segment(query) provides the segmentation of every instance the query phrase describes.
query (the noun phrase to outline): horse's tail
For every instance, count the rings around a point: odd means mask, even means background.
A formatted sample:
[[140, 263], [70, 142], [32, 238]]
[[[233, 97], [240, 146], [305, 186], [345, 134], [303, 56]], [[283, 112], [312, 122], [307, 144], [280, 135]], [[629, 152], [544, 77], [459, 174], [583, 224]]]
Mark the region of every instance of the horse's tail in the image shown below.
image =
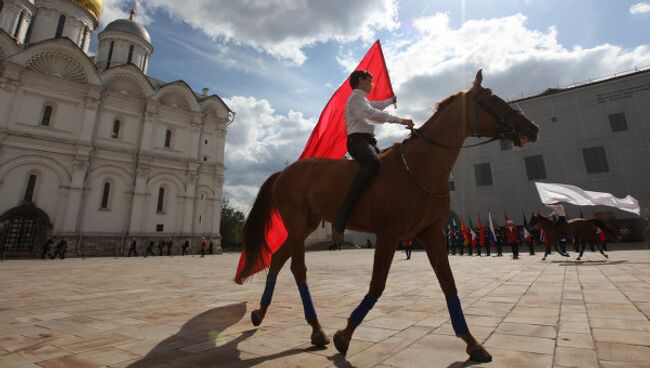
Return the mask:
[[606, 225], [603, 221], [596, 219], [590, 219], [589, 221], [602, 230], [607, 235], [612, 239], [616, 240], [620, 240], [618, 236], [614, 232], [613, 230]]
[[273, 203], [272, 192], [273, 186], [280, 172], [271, 175], [261, 186], [256, 199], [243, 226], [242, 233], [242, 238], [244, 246], [235, 278], [235, 282], [241, 284], [245, 278], [250, 276], [259, 271], [263, 270], [266, 266], [264, 260], [270, 256], [271, 251], [266, 241], [266, 231], [272, 217], [273, 207]]

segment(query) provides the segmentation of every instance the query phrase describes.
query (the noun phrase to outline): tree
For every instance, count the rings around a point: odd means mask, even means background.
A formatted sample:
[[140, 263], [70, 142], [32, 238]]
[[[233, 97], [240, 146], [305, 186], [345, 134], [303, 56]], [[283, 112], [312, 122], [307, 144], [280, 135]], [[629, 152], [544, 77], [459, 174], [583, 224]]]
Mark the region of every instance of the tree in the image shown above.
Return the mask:
[[241, 233], [246, 215], [230, 206], [228, 197], [224, 197], [221, 213], [220, 231], [221, 235], [221, 244], [223, 249], [242, 249], [242, 238]]

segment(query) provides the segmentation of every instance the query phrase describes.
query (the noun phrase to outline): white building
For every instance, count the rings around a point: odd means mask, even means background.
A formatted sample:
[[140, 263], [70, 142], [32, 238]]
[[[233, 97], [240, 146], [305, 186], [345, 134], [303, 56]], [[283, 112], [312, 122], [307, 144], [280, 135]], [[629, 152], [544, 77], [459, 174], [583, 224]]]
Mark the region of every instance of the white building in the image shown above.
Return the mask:
[[154, 49], [148, 31], [131, 17], [114, 21], [98, 34], [97, 57], [88, 56], [89, 44], [97, 28], [103, 0], [0, 0], [0, 222], [8, 221], [6, 253], [27, 256], [39, 255], [48, 233], [67, 240], [70, 254], [101, 255], [118, 254], [132, 237], [137, 237], [139, 249], [148, 241], [173, 240], [176, 252], [180, 240], [190, 239], [194, 245], [203, 236], [220, 248], [219, 229], [223, 182], [226, 127], [235, 115], [218, 96], [195, 92], [182, 80], [165, 83], [145, 75]]
[[[470, 215], [476, 225], [479, 212], [485, 224], [489, 210], [499, 225], [503, 225], [504, 211], [521, 225], [524, 212], [529, 219], [532, 211], [551, 212], [541, 204], [534, 185], [535, 181], [564, 183], [575, 185], [587, 190], [609, 192], [619, 197], [633, 195], [647, 209], [650, 205], [650, 69], [645, 69], [566, 88], [550, 89], [538, 95], [510, 102], [514, 107], [520, 109], [541, 128], [538, 141], [515, 151], [510, 145], [495, 143], [474, 148], [463, 149], [454, 169], [451, 181], [452, 191], [452, 210], [467, 221]], [[580, 213], [589, 218], [595, 215], [606, 220], [639, 219], [635, 215], [607, 207], [578, 207], [566, 205], [569, 217], [578, 217]]]

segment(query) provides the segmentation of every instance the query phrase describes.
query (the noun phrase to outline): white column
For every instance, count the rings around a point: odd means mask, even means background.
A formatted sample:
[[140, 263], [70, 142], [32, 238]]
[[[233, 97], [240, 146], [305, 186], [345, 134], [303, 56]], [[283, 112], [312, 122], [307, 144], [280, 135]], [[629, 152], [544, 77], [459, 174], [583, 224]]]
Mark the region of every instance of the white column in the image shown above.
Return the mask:
[[83, 118], [81, 127], [78, 138], [80, 142], [91, 143], [92, 139], [93, 131], [97, 115], [97, 110], [100, 100], [99, 93], [91, 93], [85, 98], [85, 103], [82, 109], [82, 114]]
[[73, 233], [76, 231], [77, 217], [79, 215], [79, 211], [85, 176], [89, 166], [88, 161], [75, 161], [73, 167], [72, 178], [67, 201], [63, 228], [63, 232], [69, 233]]
[[137, 174], [133, 196], [130, 224], [130, 233], [138, 233], [143, 231], [142, 226], [142, 219], [146, 214], [145, 201], [147, 194], [146, 187], [146, 183], [149, 177], [150, 172], [149, 168], [143, 167], [139, 167], [137, 170]]
[[186, 177], [186, 188], [184, 208], [184, 220], [182, 232], [189, 234], [193, 233], [193, 223], [192, 223], [195, 211], [194, 204], [195, 204], [196, 180], [197, 176], [196, 172], [190, 172]]

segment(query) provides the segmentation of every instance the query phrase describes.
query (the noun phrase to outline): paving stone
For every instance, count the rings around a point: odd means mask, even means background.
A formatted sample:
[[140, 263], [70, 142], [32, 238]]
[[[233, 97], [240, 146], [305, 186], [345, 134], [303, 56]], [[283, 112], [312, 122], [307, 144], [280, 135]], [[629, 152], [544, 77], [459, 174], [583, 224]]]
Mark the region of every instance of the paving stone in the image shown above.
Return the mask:
[[[650, 253], [643, 251], [613, 251], [609, 262], [582, 265], [552, 256], [550, 262], [524, 254], [517, 263], [506, 257], [449, 257], [470, 332], [493, 355], [493, 362], [484, 364], [469, 363], [464, 341], [454, 335], [443, 293], [423, 252], [415, 252], [412, 260], [402, 262], [398, 253], [382, 298], [356, 331], [346, 356], [339, 354], [331, 343], [322, 349], [310, 346], [310, 332], [292, 274], [287, 269], [279, 274], [273, 302], [262, 325], [256, 328], [250, 322], [250, 312], [257, 307], [266, 281], [261, 273], [242, 286], [231, 282], [238, 255], [186, 257], [68, 259], [58, 263], [28, 260], [3, 262], [0, 271], [0, 367], [77, 367], [152, 368], [229, 366], [238, 367], [446, 367], [593, 367], [646, 367], [650, 357], [650, 283]], [[366, 249], [337, 252], [312, 252], [307, 254], [309, 286], [320, 321], [329, 337], [347, 324], [347, 318], [362, 300], [371, 278], [373, 252]], [[47, 285], [39, 282], [46, 275], [52, 279]]]

